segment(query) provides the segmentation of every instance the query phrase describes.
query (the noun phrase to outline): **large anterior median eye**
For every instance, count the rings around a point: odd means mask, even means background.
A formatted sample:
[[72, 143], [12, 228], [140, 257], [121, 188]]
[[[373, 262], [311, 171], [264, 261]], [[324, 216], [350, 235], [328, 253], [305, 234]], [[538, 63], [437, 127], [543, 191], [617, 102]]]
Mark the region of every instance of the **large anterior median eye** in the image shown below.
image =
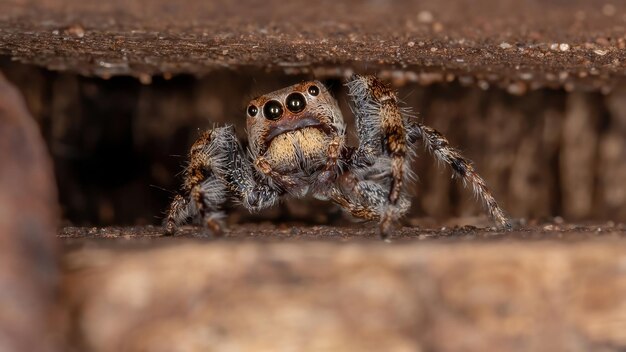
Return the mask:
[[306, 101], [303, 95], [299, 93], [293, 93], [289, 95], [288, 94], [286, 101], [286, 105], [289, 111], [296, 113], [300, 112], [304, 109], [306, 105]]
[[281, 103], [275, 100], [271, 100], [264, 105], [263, 112], [265, 117], [270, 120], [275, 120], [279, 119], [282, 115], [283, 113], [283, 109]]

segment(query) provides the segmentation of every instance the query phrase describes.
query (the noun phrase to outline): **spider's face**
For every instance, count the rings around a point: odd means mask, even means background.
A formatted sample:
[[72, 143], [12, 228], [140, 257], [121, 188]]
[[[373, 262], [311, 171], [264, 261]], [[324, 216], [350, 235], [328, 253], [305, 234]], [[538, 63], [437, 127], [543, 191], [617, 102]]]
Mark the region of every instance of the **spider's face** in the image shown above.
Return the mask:
[[251, 150], [255, 156], [264, 156], [271, 162], [278, 164], [298, 162], [298, 155], [312, 158], [324, 153], [330, 140], [337, 134], [343, 134], [343, 119], [335, 100], [324, 86], [318, 81], [307, 81], [253, 99], [247, 107], [247, 127]]

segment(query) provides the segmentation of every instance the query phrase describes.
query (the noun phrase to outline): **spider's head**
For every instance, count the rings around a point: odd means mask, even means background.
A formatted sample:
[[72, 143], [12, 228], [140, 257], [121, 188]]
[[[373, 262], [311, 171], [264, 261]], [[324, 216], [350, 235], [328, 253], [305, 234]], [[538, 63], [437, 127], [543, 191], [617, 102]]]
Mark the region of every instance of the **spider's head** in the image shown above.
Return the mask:
[[247, 108], [247, 126], [250, 145], [253, 154], [257, 156], [266, 156], [270, 161], [274, 160], [276, 163], [297, 161], [295, 153], [306, 156], [315, 156], [324, 153], [329, 141], [337, 134], [343, 134], [343, 118], [335, 100], [325, 86], [318, 81], [308, 81], [266, 94], [252, 100]]

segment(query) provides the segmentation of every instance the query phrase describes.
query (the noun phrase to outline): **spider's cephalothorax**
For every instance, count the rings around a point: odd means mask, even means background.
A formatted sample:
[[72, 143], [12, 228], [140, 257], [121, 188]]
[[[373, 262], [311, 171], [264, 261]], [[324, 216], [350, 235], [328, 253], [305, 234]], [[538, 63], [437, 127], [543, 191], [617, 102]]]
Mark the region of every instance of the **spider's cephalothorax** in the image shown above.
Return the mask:
[[231, 126], [217, 128], [204, 132], [191, 148], [188, 165], [185, 170], [182, 192], [172, 201], [165, 220], [166, 233], [172, 234], [177, 226], [191, 218], [201, 222], [216, 235], [222, 233], [219, 219], [227, 203], [238, 202], [252, 212], [275, 205], [281, 196], [303, 197], [309, 195], [336, 203], [357, 218], [379, 221], [381, 236], [387, 237], [400, 217], [409, 209], [410, 201], [406, 189], [407, 183], [412, 179], [410, 167], [416, 145], [420, 141], [439, 160], [450, 166], [456, 175], [471, 185], [476, 194], [483, 200], [489, 213], [501, 226], [509, 227], [507, 220], [480, 176], [475, 171], [470, 161], [459, 154], [439, 132], [420, 123], [416, 118], [401, 112], [395, 92], [374, 77], [354, 75], [347, 84], [356, 120], [359, 145], [354, 148], [345, 144], [346, 128], [340, 111], [335, 100], [319, 81], [305, 82], [267, 94], [252, 100], [247, 108], [247, 123], [250, 151], [245, 154]]
[[[339, 153], [344, 145], [345, 127], [341, 113], [335, 100], [320, 82], [314, 81], [299, 84], [253, 99], [247, 109], [247, 127], [250, 146], [251, 158], [262, 179], [269, 184], [295, 196], [304, 196], [310, 189], [314, 190], [323, 183], [325, 187], [329, 178], [336, 176]], [[314, 191], [314, 195], [325, 196]]]

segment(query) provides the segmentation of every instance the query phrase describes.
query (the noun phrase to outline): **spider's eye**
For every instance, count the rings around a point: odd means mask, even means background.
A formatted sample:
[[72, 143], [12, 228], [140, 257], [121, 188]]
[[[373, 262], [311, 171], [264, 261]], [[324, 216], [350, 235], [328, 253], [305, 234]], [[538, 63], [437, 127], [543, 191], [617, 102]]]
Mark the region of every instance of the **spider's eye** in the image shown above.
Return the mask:
[[275, 100], [271, 100], [264, 105], [263, 112], [265, 117], [270, 120], [275, 120], [279, 119], [282, 115], [283, 113], [283, 109], [281, 103]]
[[303, 95], [299, 93], [293, 93], [289, 95], [288, 94], [286, 101], [286, 105], [288, 110], [295, 113], [301, 112], [305, 108], [306, 104], [306, 101]]
[[247, 110], [249, 116], [252, 117], [256, 116], [258, 112], [258, 108], [256, 106], [252, 105], [250, 105]]
[[313, 96], [317, 96], [319, 93], [319, 88], [315, 85], [313, 85], [308, 88], [308, 93]]

